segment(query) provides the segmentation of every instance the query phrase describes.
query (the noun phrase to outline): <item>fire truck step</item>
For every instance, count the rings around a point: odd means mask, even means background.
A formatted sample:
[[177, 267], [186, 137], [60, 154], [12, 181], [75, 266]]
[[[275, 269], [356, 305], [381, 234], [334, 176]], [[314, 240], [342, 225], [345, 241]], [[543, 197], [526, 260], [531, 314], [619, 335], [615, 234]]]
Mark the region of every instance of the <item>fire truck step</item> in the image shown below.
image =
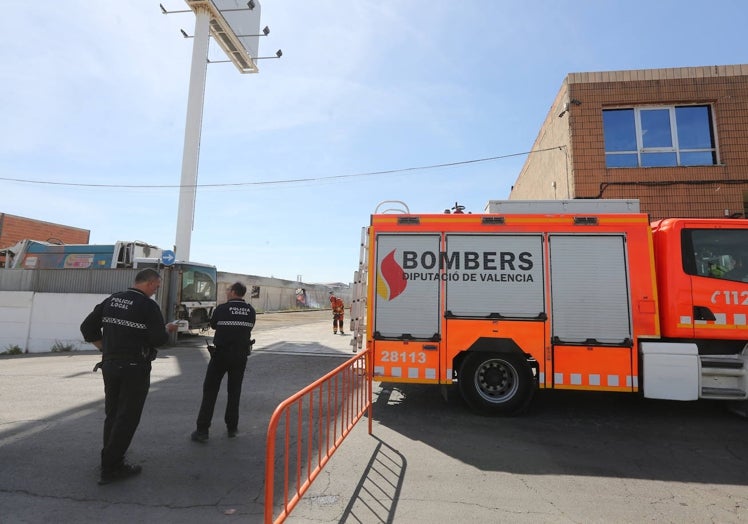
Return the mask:
[[710, 358], [706, 357], [702, 357], [701, 360], [702, 368], [711, 368], [734, 369], [743, 369], [744, 364], [742, 360], [737, 360], [732, 358], [728, 359]]
[[742, 399], [746, 398], [746, 393], [744, 390], [735, 388], [724, 388], [702, 387], [701, 392], [701, 398], [708, 399]]

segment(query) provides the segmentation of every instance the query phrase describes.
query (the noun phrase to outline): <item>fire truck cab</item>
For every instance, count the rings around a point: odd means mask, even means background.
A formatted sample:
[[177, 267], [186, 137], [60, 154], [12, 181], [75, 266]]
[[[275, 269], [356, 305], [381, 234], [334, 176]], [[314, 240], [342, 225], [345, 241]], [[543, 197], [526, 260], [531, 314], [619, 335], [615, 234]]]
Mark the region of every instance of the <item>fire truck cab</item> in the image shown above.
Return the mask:
[[650, 225], [647, 214], [638, 213], [638, 201], [491, 201], [484, 214], [431, 214], [387, 213], [373, 215], [364, 235], [366, 258], [359, 279], [366, 282], [366, 316], [352, 342], [365, 342], [373, 352], [373, 377], [376, 381], [425, 383], [446, 385], [456, 383], [467, 404], [478, 412], [502, 415], [518, 414], [528, 406], [537, 388], [643, 393], [645, 397], [684, 400], [703, 398], [742, 400], [748, 399], [747, 354], [748, 275], [738, 277], [744, 259], [748, 267], [748, 219], [667, 219]]

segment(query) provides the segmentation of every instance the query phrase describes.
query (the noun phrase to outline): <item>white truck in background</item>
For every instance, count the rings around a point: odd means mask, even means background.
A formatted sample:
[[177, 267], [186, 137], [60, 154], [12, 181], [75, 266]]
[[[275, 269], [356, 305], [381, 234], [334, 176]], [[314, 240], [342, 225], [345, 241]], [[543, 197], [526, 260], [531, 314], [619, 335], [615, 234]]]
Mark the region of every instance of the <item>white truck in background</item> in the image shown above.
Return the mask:
[[[27, 270], [69, 270], [88, 271], [112, 269], [139, 269], [152, 267], [162, 274], [162, 286], [156, 298], [163, 308], [167, 322], [178, 321], [180, 333], [208, 329], [211, 315], [217, 303], [217, 270], [215, 266], [191, 262], [176, 261], [165, 256], [174, 254], [156, 246], [140, 241], [118, 241], [113, 244], [59, 244], [29, 239], [24, 239], [13, 246], [0, 250], [0, 268]], [[119, 289], [131, 284], [130, 275], [126, 275], [128, 282], [115, 282]]]

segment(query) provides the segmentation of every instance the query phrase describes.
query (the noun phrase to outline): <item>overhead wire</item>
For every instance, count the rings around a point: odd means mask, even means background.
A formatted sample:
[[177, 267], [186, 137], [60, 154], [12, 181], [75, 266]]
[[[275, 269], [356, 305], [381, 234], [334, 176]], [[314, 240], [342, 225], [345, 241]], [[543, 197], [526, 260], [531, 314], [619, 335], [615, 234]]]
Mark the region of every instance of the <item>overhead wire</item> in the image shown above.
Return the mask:
[[74, 187], [107, 188], [127, 188], [146, 189], [190, 187], [199, 188], [211, 188], [271, 185], [317, 182], [321, 181], [403, 173], [435, 169], [480, 163], [520, 156], [563, 148], [565, 146], [555, 146], [548, 148], [528, 151], [475, 159], [445, 163], [360, 173], [314, 177], [274, 180], [243, 182], [209, 183], [201, 183], [185, 185], [177, 184], [152, 185], [132, 184], [111, 184], [66, 182], [37, 180], [7, 177], [0, 177], [0, 180], [5, 181], [35, 184]]

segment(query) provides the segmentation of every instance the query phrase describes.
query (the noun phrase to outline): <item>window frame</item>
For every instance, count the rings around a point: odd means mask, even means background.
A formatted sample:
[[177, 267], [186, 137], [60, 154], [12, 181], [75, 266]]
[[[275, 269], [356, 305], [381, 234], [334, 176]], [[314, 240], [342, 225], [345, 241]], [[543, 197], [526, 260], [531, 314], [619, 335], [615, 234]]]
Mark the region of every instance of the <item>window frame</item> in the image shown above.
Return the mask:
[[[707, 167], [720, 165], [718, 141], [713, 104], [695, 103], [693, 104], [625, 106], [606, 107], [602, 109], [604, 115], [605, 111], [630, 110], [634, 111], [634, 129], [637, 150], [609, 151], [605, 148], [606, 169], [618, 169], [652, 167]], [[679, 142], [676, 109], [691, 107], [707, 107], [709, 128], [712, 145], [710, 148], [681, 148]], [[642, 129], [642, 111], [668, 110], [671, 143], [670, 147], [644, 147], [644, 133]], [[643, 154], [675, 154], [675, 165], [661, 165], [647, 166], [642, 163]], [[682, 164], [680, 155], [689, 153], [711, 153], [714, 162], [710, 164]], [[636, 154], [636, 166], [613, 166], [608, 164], [608, 158], [612, 156], [631, 156]], [[605, 136], [605, 123], [603, 119], [603, 133]]]
[[748, 233], [745, 229], [737, 228], [724, 228], [714, 229], [694, 227], [681, 230], [682, 258], [682, 266], [685, 273], [691, 276], [741, 282], [748, 282], [748, 244], [743, 240]]

